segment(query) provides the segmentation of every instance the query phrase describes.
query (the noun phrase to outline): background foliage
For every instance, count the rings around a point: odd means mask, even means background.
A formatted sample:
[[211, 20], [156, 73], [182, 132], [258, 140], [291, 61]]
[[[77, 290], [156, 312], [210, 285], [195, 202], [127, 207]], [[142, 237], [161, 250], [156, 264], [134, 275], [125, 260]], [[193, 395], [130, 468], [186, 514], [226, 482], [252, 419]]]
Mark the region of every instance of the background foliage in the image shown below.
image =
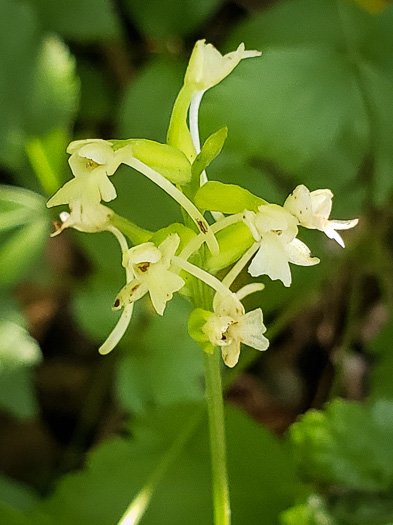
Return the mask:
[[[211, 522], [210, 478], [202, 379], [202, 355], [185, 330], [190, 307], [182, 297], [172, 301], [164, 318], [154, 316], [148, 301], [138, 304], [131, 329], [112, 356], [99, 357], [96, 350], [117, 320], [110, 306], [123, 278], [118, 247], [107, 233], [91, 235], [68, 231], [53, 240], [48, 237], [58, 210], [46, 210], [45, 201], [70, 175], [65, 149], [70, 139], [91, 137], [114, 138], [143, 137], [164, 141], [172, 104], [181, 85], [187, 59], [196, 39], [205, 38], [224, 52], [244, 41], [248, 49], [262, 50], [262, 58], [244, 61], [226, 81], [207, 93], [201, 109], [202, 139], [226, 124], [230, 132], [222, 154], [209, 168], [209, 178], [241, 184], [264, 198], [282, 204], [287, 194], [300, 182], [313, 189], [329, 187], [335, 192], [334, 218], [360, 217], [360, 227], [346, 234], [346, 251], [310, 232], [306, 240], [323, 262], [316, 268], [293, 268], [294, 283], [289, 290], [266, 279], [266, 289], [249, 307], [263, 306], [271, 346], [263, 356], [244, 348], [238, 367], [223, 376], [228, 388], [229, 471], [235, 524], [343, 524], [386, 525], [393, 522], [393, 390], [390, 371], [393, 365], [392, 277], [393, 109], [393, 8], [387, 0], [184, 1], [94, 0], [3, 0], [0, 5], [0, 167], [3, 184], [0, 188], [0, 462], [4, 475], [0, 479], [0, 521], [9, 524], [116, 524], [132, 499], [145, 488], [149, 504], [141, 524], [198, 524]], [[137, 173], [122, 167], [115, 179], [118, 195], [113, 209], [148, 228], [157, 229], [181, 218], [174, 203]]]

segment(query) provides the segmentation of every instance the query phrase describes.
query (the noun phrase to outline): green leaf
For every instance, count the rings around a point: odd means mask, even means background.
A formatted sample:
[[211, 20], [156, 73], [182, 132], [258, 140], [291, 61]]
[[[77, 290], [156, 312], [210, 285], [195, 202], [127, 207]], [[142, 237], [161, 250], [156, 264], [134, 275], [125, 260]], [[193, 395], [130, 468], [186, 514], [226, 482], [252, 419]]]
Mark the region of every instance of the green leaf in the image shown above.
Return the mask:
[[28, 4], [4, 0], [0, 6], [0, 93], [0, 100], [8, 101], [2, 105], [2, 118], [0, 122], [0, 162], [19, 169], [25, 165], [25, 144], [29, 137], [35, 137], [47, 134], [59, 128], [68, 129], [75, 114], [78, 100], [78, 84], [75, 74], [75, 64], [66, 46], [55, 36], [41, 36], [37, 19], [33, 10]]
[[257, 158], [275, 164], [279, 169], [290, 173], [318, 156], [335, 141], [345, 126], [364, 121], [363, 105], [353, 73], [345, 56], [332, 49], [311, 45], [268, 49], [260, 59], [245, 61], [234, 74], [206, 95], [205, 102], [201, 107], [202, 131], [226, 124], [230, 132], [226, 146], [230, 150], [240, 152], [248, 158]]
[[[132, 412], [140, 412], [144, 410], [151, 404], [162, 406], [167, 406], [172, 403], [199, 400], [203, 398], [203, 391], [201, 387], [201, 378], [203, 374], [202, 351], [189, 336], [187, 330], [187, 321], [190, 311], [190, 307], [183, 299], [175, 298], [167, 305], [164, 317], [154, 316], [148, 316], [147, 312], [143, 313], [137, 318], [133, 319], [134, 329], [122, 343], [123, 348], [132, 347], [131, 351], [119, 361], [117, 372], [116, 390], [118, 399], [124, 408]], [[137, 329], [139, 336], [134, 337]]]
[[0, 502], [0, 521], [5, 524], [10, 525], [31, 525], [31, 521], [21, 512], [17, 510], [7, 506]]
[[370, 343], [370, 348], [373, 354], [374, 363], [371, 371], [370, 382], [370, 390], [369, 395], [372, 400], [376, 400], [380, 398], [391, 399], [393, 400], [393, 384], [391, 376], [391, 372], [393, 364], [393, 347], [392, 343], [393, 339], [393, 318], [391, 317], [388, 322], [383, 328], [376, 338]]
[[50, 195], [54, 194], [65, 181], [64, 177], [61, 173], [65, 172], [66, 160], [65, 150], [69, 142], [69, 136], [62, 129], [55, 129], [46, 136], [38, 137], [32, 137], [26, 144], [26, 152], [35, 174], [46, 194]]
[[226, 184], [215, 181], [209, 181], [199, 189], [195, 196], [195, 203], [199, 208], [211, 211], [219, 211], [225, 213], [232, 214], [241, 213], [245, 210], [257, 211], [258, 206], [266, 204], [266, 201], [254, 195], [247, 190], [237, 185], [231, 184]]
[[4, 218], [3, 229], [0, 225], [0, 287], [9, 287], [15, 284], [30, 268], [40, 253], [49, 235], [49, 218], [44, 199], [38, 195], [23, 189], [5, 186], [0, 186], [1, 195], [0, 200], [0, 218]]
[[[38, 499], [38, 495], [30, 488], [3, 475], [0, 475], [0, 486], [1, 500], [2, 504], [8, 505], [15, 509], [24, 510], [28, 510], [34, 506]], [[0, 509], [0, 522], [2, 517], [1, 508]]]
[[325, 411], [310, 410], [300, 422], [292, 426], [290, 434], [294, 454], [300, 470], [307, 479], [316, 483], [331, 484], [340, 487], [363, 491], [375, 492], [390, 490], [393, 485], [393, 451], [390, 445], [393, 435], [393, 402], [382, 400], [369, 405], [363, 405], [338, 400], [330, 404]]
[[312, 493], [304, 504], [299, 504], [283, 512], [280, 517], [280, 525], [339, 525], [338, 523], [326, 508], [326, 503], [320, 495]]
[[[116, 439], [98, 447], [90, 456], [87, 468], [77, 473], [66, 476], [58, 486], [53, 495], [41, 504], [30, 516], [36, 524], [44, 522], [43, 517], [55, 519], [57, 524], [63, 525], [71, 523], [105, 525], [118, 522], [128, 506], [141, 491], [150, 487], [158, 472], [162, 475], [155, 490], [151, 495], [147, 489], [143, 494], [147, 499], [148, 507], [142, 521], [145, 525], [199, 525], [212, 522], [209, 456], [207, 423], [204, 419], [190, 440], [189, 437], [201, 412], [201, 404], [184, 404], [150, 410], [143, 418], [135, 418], [131, 428], [133, 437], [129, 439]], [[228, 444], [229, 468], [234, 523], [259, 523], [263, 515], [263, 525], [276, 525], [278, 514], [292, 504], [299, 491], [299, 481], [295, 475], [293, 465], [284, 444], [259, 425], [240, 412], [229, 408], [226, 413]], [[178, 447], [181, 436], [184, 442], [183, 448], [174, 450], [172, 446]]]
[[186, 35], [192, 32], [215, 11], [222, 1], [219, 0], [199, 0], [197, 7], [192, 0], [168, 0], [164, 3], [159, 0], [150, 0], [148, 3], [141, 0], [127, 0], [127, 5], [134, 20], [145, 33], [154, 39], [163, 40]]
[[54, 130], [63, 129], [68, 129], [75, 116], [79, 100], [79, 84], [75, 71], [75, 61], [65, 44], [58, 38], [54, 36], [49, 36], [42, 41], [35, 64], [33, 66], [31, 84], [26, 101], [27, 105], [26, 124], [28, 134], [34, 136], [47, 134]]
[[192, 165], [192, 181], [193, 193], [196, 192], [200, 185], [200, 175], [220, 153], [227, 137], [228, 131], [226, 127], [219, 130], [208, 137], [204, 143], [200, 152], [195, 159]]
[[51, 0], [29, 0], [32, 5], [36, 8], [40, 21], [46, 29], [58, 33], [68, 40], [72, 40], [84, 43], [95, 42], [99, 42], [116, 39], [119, 35], [119, 23], [116, 15], [116, 11], [109, 0], [57, 0], [54, 2]]
[[33, 382], [32, 367], [40, 361], [41, 357], [41, 352], [37, 343], [28, 333], [25, 329], [13, 322], [4, 319], [0, 319], [0, 404], [5, 410], [22, 419], [34, 417], [37, 412], [37, 407]]
[[118, 127], [120, 136], [131, 137], [144, 137], [164, 143], [173, 105], [180, 87], [183, 81], [185, 66], [175, 61], [162, 58], [155, 58], [146, 64], [126, 90], [119, 109], [119, 122]]

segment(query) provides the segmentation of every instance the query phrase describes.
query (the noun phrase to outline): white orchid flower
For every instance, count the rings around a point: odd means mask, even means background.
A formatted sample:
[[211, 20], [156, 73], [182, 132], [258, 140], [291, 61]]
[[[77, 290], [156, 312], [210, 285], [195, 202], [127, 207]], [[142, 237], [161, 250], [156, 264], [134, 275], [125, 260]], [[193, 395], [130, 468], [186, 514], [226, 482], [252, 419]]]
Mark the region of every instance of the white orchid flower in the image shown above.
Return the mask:
[[269, 345], [269, 341], [263, 334], [266, 330], [263, 320], [262, 310], [259, 308], [247, 313], [236, 294], [227, 295], [223, 297], [216, 294], [213, 306], [214, 312], [208, 319], [202, 330], [212, 344], [221, 348], [222, 356], [225, 364], [229, 367], [233, 367], [237, 364], [240, 353], [240, 348], [242, 343], [261, 351], [266, 350]]
[[88, 139], [70, 142], [66, 152], [71, 154], [69, 162], [72, 171], [75, 177], [86, 175], [93, 173], [97, 174], [102, 173], [108, 176], [113, 175], [123, 160], [125, 151], [129, 149], [121, 148], [115, 151], [111, 143], [102, 139]]
[[340, 246], [345, 247], [342, 237], [338, 234], [336, 230], [344, 230], [352, 228], [358, 224], [358, 219], [346, 220], [328, 220], [331, 212], [333, 193], [328, 189], [317, 190], [310, 192], [307, 187], [303, 185], [299, 185], [295, 189], [288, 197], [284, 204], [284, 208], [294, 216], [296, 217], [300, 225], [310, 229], [316, 229], [322, 231], [330, 238], [336, 241]]
[[248, 226], [259, 248], [248, 269], [249, 273], [254, 277], [266, 274], [273, 280], [281, 280], [286, 287], [291, 285], [291, 275], [289, 263], [304, 266], [311, 266], [319, 263], [319, 259], [311, 256], [309, 248], [302, 242], [296, 238], [298, 231], [296, 218], [284, 208], [274, 204], [258, 206], [258, 212], [254, 212], [246, 210], [243, 215], [243, 220]]
[[194, 87], [196, 91], [204, 91], [216, 85], [229, 75], [242, 59], [260, 56], [260, 52], [254, 50], [246, 51], [243, 42], [239, 45], [236, 51], [223, 55], [211, 44], [206, 44], [206, 40], [199, 40], [195, 44], [185, 76], [184, 84]]
[[185, 282], [180, 276], [170, 269], [172, 261], [180, 242], [180, 237], [176, 234], [171, 234], [157, 247], [151, 242], [144, 243], [136, 246], [128, 250], [123, 257], [123, 265], [131, 271], [134, 278], [124, 286], [117, 296], [113, 308], [116, 310], [136, 301], [141, 298], [148, 292], [154, 308], [159, 315], [163, 315], [167, 302], [172, 298], [174, 293], [181, 289], [184, 286]]

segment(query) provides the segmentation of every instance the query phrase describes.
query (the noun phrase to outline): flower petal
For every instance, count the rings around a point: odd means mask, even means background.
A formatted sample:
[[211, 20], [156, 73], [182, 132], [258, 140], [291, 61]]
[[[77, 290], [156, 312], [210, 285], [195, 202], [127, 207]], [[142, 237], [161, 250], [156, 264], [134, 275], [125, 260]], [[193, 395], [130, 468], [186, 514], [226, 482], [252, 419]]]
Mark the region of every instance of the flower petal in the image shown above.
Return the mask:
[[148, 277], [148, 288], [152, 303], [154, 308], [159, 315], [163, 315], [167, 302], [172, 298], [174, 293], [181, 289], [184, 286], [185, 282], [179, 275], [169, 271], [160, 271], [156, 270], [151, 272]]
[[319, 263], [320, 262], [319, 258], [311, 256], [310, 249], [303, 242], [296, 238], [286, 245], [286, 250], [288, 257], [289, 262], [297, 265], [304, 266], [311, 266]]
[[222, 346], [221, 348], [222, 356], [224, 362], [228, 367], [233, 368], [237, 363], [239, 359], [240, 351], [240, 341], [235, 340], [230, 344], [226, 346]]
[[281, 280], [286, 287], [290, 286], [291, 282], [291, 275], [288, 260], [288, 256], [284, 247], [279, 238], [276, 234], [266, 233], [261, 242], [261, 246], [251, 263], [248, 270], [251, 276], [256, 277], [266, 274], [273, 280]]
[[261, 351], [266, 350], [269, 345], [269, 341], [266, 337], [262, 335], [267, 329], [263, 323], [263, 317], [262, 310], [259, 308], [245, 314], [239, 322], [238, 328], [236, 330], [236, 335], [240, 338], [241, 342], [251, 347]]

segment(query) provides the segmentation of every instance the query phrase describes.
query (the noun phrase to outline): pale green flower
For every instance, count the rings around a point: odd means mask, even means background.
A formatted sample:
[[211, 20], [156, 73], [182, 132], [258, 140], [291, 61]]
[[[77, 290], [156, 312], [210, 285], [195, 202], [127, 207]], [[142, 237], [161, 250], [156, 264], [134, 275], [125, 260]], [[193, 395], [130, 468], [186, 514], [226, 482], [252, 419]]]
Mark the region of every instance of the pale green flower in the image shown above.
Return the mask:
[[202, 332], [206, 335], [213, 346], [220, 346], [223, 359], [226, 365], [230, 367], [234, 367], [238, 361], [240, 353], [240, 348], [242, 343], [261, 351], [266, 350], [269, 345], [269, 341], [263, 334], [266, 330], [263, 320], [262, 310], [259, 308], [247, 313], [246, 313], [243, 305], [235, 294], [227, 295], [223, 297], [216, 294], [213, 306], [214, 311], [202, 328]]
[[171, 234], [157, 247], [151, 242], [144, 243], [136, 246], [128, 250], [123, 257], [123, 266], [127, 268], [134, 277], [133, 279], [124, 286], [117, 296], [113, 308], [116, 310], [136, 301], [141, 298], [148, 292], [154, 308], [159, 315], [163, 315], [167, 302], [172, 298], [174, 293], [181, 289], [184, 286], [185, 282], [179, 275], [170, 269], [172, 261], [180, 242], [180, 237], [176, 234]]
[[309, 248], [302, 242], [296, 238], [298, 231], [296, 218], [282, 207], [274, 204], [258, 206], [258, 212], [244, 211], [243, 219], [250, 229], [255, 241], [259, 244], [259, 248], [248, 269], [249, 273], [254, 277], [266, 274], [273, 280], [281, 280], [286, 287], [291, 285], [291, 275], [289, 263], [304, 266], [319, 264], [319, 259], [311, 256]]
[[51, 207], [68, 203], [70, 210], [70, 214], [62, 213], [63, 225], [53, 234], [58, 234], [66, 228], [72, 227], [81, 231], [90, 232], [102, 231], [109, 225], [112, 211], [99, 203], [103, 201], [108, 202], [116, 198], [116, 190], [108, 176], [113, 174], [121, 162], [123, 152], [114, 152], [110, 143], [101, 139], [85, 140], [72, 142], [67, 149], [71, 156], [68, 161], [75, 177], [63, 185], [47, 202], [47, 206]]
[[335, 240], [340, 246], [345, 247], [342, 237], [338, 234], [336, 230], [344, 230], [352, 228], [358, 224], [358, 219], [348, 220], [328, 220], [331, 212], [333, 193], [328, 189], [317, 190], [310, 192], [307, 187], [303, 185], [299, 185], [295, 189], [288, 197], [284, 204], [284, 208], [297, 218], [300, 225], [310, 229], [316, 229], [322, 231], [330, 238]]
[[195, 44], [185, 76], [184, 84], [195, 88], [196, 91], [205, 91], [219, 83], [232, 72], [242, 59], [260, 56], [260, 52], [254, 50], [246, 51], [243, 43], [239, 45], [236, 51], [223, 55], [211, 44], [206, 44], [206, 40], [199, 40]]

